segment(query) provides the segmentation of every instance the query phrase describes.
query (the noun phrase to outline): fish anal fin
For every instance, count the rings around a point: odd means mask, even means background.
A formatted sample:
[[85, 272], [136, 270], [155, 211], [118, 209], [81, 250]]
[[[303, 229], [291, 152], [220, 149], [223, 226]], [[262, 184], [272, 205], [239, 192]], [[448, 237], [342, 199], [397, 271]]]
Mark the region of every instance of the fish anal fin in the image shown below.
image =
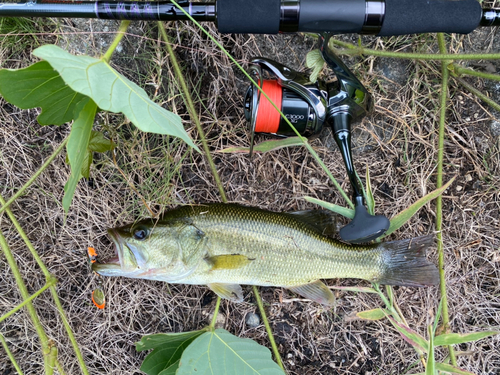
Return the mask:
[[311, 283], [290, 287], [286, 287], [290, 290], [306, 298], [325, 305], [335, 305], [335, 296], [331, 291], [324, 283], [318, 280]]
[[253, 260], [244, 255], [236, 254], [229, 254], [225, 255], [221, 255], [213, 256], [205, 258], [205, 261], [212, 266], [211, 270], [233, 269], [237, 269], [243, 267], [249, 263]]
[[337, 218], [336, 214], [331, 211], [325, 210], [307, 210], [303, 211], [299, 211], [289, 212], [285, 214], [293, 217], [297, 220], [313, 228], [324, 235], [330, 236], [334, 236], [338, 233], [337, 222]]
[[241, 286], [237, 284], [212, 283], [207, 285], [212, 291], [222, 298], [228, 299], [234, 302], [243, 302], [243, 294]]

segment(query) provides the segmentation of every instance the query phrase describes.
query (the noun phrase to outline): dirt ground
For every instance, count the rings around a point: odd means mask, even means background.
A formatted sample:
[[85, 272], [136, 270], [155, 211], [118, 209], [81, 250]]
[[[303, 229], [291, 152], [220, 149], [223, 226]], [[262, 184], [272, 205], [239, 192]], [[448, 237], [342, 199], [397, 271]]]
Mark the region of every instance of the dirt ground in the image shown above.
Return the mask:
[[[214, 294], [204, 286], [170, 285], [159, 282], [108, 277], [103, 282], [108, 306], [102, 311], [94, 307], [89, 296], [97, 284], [86, 257], [87, 246], [93, 246], [105, 257], [114, 251], [105, 230], [150, 215], [139, 197], [143, 197], [155, 213], [183, 204], [221, 201], [205, 157], [188, 151], [178, 140], [139, 132], [121, 116], [101, 113], [94, 126], [116, 141], [116, 166], [110, 153], [96, 156], [90, 179], [80, 181], [69, 214], [64, 213], [61, 202], [70, 171], [63, 152], [11, 208], [51, 273], [59, 280], [57, 291], [91, 374], [137, 374], [145, 353], [136, 353], [134, 344], [145, 334], [194, 330], [207, 326], [216, 301]], [[445, 263], [451, 330], [460, 333], [500, 328], [500, 239], [499, 234], [500, 170], [500, 116], [451, 79], [445, 146], [444, 181], [457, 177], [443, 197]], [[309, 196], [344, 205], [335, 188], [302, 146], [256, 155], [251, 161], [246, 154], [223, 154], [218, 151], [229, 146], [248, 146], [249, 138], [243, 112], [243, 98], [247, 85], [243, 76], [213, 44], [191, 24], [168, 24], [168, 30], [191, 90], [229, 201], [280, 211], [313, 209], [302, 197]], [[377, 58], [344, 58], [374, 96], [375, 112], [356, 127], [353, 141], [356, 168], [362, 177], [369, 166], [377, 213], [392, 217], [435, 188], [436, 173], [439, 81], [439, 63]], [[386, 320], [371, 322], [352, 319], [354, 313], [383, 305], [376, 295], [338, 292], [336, 309], [328, 309], [278, 288], [260, 288], [283, 360], [290, 375], [348, 374], [402, 374], [423, 372], [417, 355]], [[69, 133], [70, 125], [41, 127], [36, 121], [38, 110], [21, 110], [0, 99], [0, 194], [7, 200], [25, 183]], [[134, 23], [110, 63], [145, 89], [155, 101], [180, 115], [193, 139], [199, 139], [179, 94], [169, 61], [154, 24]], [[72, 52], [99, 56], [108, 47], [118, 23], [65, 19], [44, 24], [39, 37], [21, 36], [28, 49], [16, 50], [13, 44], [2, 44], [0, 59], [1, 68], [22, 68], [37, 60], [29, 53], [40, 44], [56, 43]], [[314, 47], [314, 39], [301, 35], [255, 36], [221, 36], [211, 26], [211, 32], [244, 67], [251, 57], [261, 55], [303, 70], [306, 53]], [[0, 330], [25, 374], [40, 374], [44, 370], [39, 341], [25, 310], [0, 323]], [[425, 336], [439, 303], [439, 288], [395, 288], [396, 300], [410, 327]], [[50, 295], [46, 292], [33, 303], [47, 332], [59, 349], [59, 358], [67, 374], [80, 374], [78, 364]], [[500, 337], [457, 346], [459, 365], [474, 374], [500, 375]], [[245, 301], [239, 304], [222, 301], [220, 325], [237, 336], [250, 338], [270, 347], [263, 324], [251, 329], [245, 322], [246, 313], [258, 311], [250, 287], [244, 287]], [[0, 219], [0, 227], [16, 257], [30, 294], [44, 286], [44, 277], [5, 214]], [[362, 37], [363, 46], [380, 49], [429, 52], [438, 50], [434, 35], [381, 39]], [[497, 30], [479, 30], [470, 35], [448, 37], [452, 52], [500, 52]], [[327, 131], [311, 144], [346, 191], [350, 189], [339, 153]], [[435, 233], [435, 202], [425, 205], [412, 219], [389, 238], [398, 239]], [[0, 256], [0, 315], [22, 300], [4, 256]], [[499, 102], [500, 84], [467, 78], [468, 82]], [[14, 369], [0, 348], [0, 374], [14, 374]], [[500, 71], [500, 61], [465, 66]], [[370, 285], [356, 280], [328, 280], [328, 285]], [[429, 258], [437, 263], [436, 248], [429, 249]], [[447, 352], [437, 350], [437, 359], [442, 361]], [[344, 38], [357, 43], [357, 37]]]

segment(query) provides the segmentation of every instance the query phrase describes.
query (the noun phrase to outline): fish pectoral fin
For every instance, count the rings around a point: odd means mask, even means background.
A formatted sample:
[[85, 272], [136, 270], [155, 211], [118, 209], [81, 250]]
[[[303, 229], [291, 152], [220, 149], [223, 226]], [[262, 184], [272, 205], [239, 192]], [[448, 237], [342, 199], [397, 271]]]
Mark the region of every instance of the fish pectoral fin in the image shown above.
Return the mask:
[[232, 269], [237, 269], [243, 267], [249, 263], [253, 260], [244, 255], [236, 254], [228, 254], [226, 255], [219, 255], [205, 258], [204, 260], [212, 266], [211, 270]]
[[335, 296], [331, 291], [324, 283], [318, 280], [311, 283], [292, 287], [288, 287], [286, 288], [306, 298], [325, 305], [335, 305]]
[[216, 283], [212, 283], [207, 285], [210, 289], [220, 297], [231, 300], [233, 302], [243, 302], [243, 295], [241, 286], [237, 284], [228, 284]]

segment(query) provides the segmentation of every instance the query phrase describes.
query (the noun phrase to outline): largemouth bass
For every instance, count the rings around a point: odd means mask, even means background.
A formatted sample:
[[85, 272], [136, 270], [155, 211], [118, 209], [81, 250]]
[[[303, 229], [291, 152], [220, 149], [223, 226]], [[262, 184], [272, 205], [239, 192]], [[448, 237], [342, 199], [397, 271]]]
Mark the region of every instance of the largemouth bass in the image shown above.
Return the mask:
[[439, 284], [438, 269], [425, 258], [425, 250], [432, 241], [430, 236], [370, 245], [347, 245], [323, 234], [332, 226], [332, 214], [328, 211], [317, 210], [292, 213], [278, 213], [232, 204], [209, 204], [197, 206], [184, 206], [167, 212], [159, 219], [147, 219], [123, 227], [107, 230], [116, 245], [117, 257], [105, 263], [93, 263], [92, 269], [103, 276], [121, 276], [187, 284], [206, 285], [219, 296], [238, 302], [244, 300], [240, 284], [283, 287], [312, 300], [326, 305], [335, 303], [333, 293], [318, 279], [341, 278], [357, 278], [391, 285], [422, 286]]

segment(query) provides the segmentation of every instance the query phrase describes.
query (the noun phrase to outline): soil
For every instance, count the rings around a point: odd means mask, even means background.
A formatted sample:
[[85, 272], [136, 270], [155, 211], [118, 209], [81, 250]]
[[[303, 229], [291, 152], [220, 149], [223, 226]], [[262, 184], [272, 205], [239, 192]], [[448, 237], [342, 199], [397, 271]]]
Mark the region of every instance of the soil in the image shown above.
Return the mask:
[[[217, 299], [205, 286], [171, 285], [151, 281], [116, 278], [103, 279], [107, 307], [100, 311], [91, 303], [91, 293], [98, 283], [86, 256], [87, 246], [93, 246], [104, 258], [114, 251], [105, 230], [150, 215], [142, 200], [156, 213], [183, 204], [221, 201], [206, 159], [174, 139], [139, 132], [121, 116], [102, 113], [97, 116], [95, 127], [117, 142], [116, 165], [111, 153], [96, 155], [89, 180], [81, 179], [69, 213], [63, 211], [61, 201], [70, 171], [63, 153], [10, 208], [52, 274], [58, 279], [57, 292], [91, 374], [141, 374], [139, 367], [146, 354], [136, 352], [134, 345], [144, 335], [162, 332], [180, 332], [204, 328], [209, 322]], [[443, 234], [446, 281], [451, 331], [461, 333], [500, 328], [500, 240], [499, 235], [500, 167], [498, 114], [451, 79], [446, 124], [443, 181], [455, 180], [443, 196]], [[228, 146], [248, 146], [249, 137], [243, 113], [243, 98], [248, 84], [243, 74], [194, 25], [170, 23], [167, 28], [190, 88], [229, 201], [279, 211], [314, 209], [303, 197], [310, 196], [345, 206], [340, 194], [303, 147], [293, 147], [253, 156], [220, 153]], [[437, 63], [367, 57], [343, 57], [376, 99], [374, 112], [353, 128], [353, 150], [357, 172], [363, 177], [368, 166], [377, 212], [391, 218], [436, 188], [437, 129], [441, 66]], [[365, 374], [405, 374], [425, 371], [415, 351], [386, 320], [372, 321], [354, 320], [355, 313], [383, 306], [376, 295], [336, 291], [337, 304], [332, 310], [301, 298], [282, 288], [260, 288], [280, 352], [289, 375]], [[0, 99], [0, 191], [5, 200], [18, 191], [69, 133], [70, 125], [41, 127], [36, 120], [38, 109], [21, 110]], [[178, 90], [171, 66], [154, 24], [133, 23], [111, 61], [112, 66], [147, 90], [152, 98], [181, 116], [193, 139], [199, 139]], [[315, 45], [313, 37], [301, 35], [253, 36], [220, 35], [212, 25], [208, 30], [245, 68], [252, 56], [269, 57], [298, 70], [305, 70], [305, 56]], [[60, 19], [42, 42], [55, 43], [75, 53], [85, 53], [98, 57], [107, 49], [118, 24], [112, 21]], [[39, 341], [25, 309], [0, 322], [0, 331], [25, 374], [40, 374], [44, 370]], [[410, 327], [424, 336], [436, 313], [440, 297], [438, 287], [418, 288], [395, 287], [395, 299]], [[33, 302], [46, 332], [58, 348], [58, 357], [67, 375], [80, 373], [77, 361], [48, 291]], [[497, 336], [457, 346], [459, 367], [476, 374], [500, 375], [500, 340]], [[250, 328], [245, 322], [248, 313], [258, 313], [251, 287], [244, 286], [245, 302], [238, 304], [222, 301], [219, 325], [238, 336], [251, 338], [270, 348], [263, 324]], [[45, 278], [5, 213], [0, 219], [0, 228], [15, 256], [30, 294], [44, 286]], [[342, 161], [328, 129], [310, 143], [346, 191], [350, 189]], [[436, 51], [434, 35], [382, 39], [363, 37], [362, 44], [373, 49]], [[500, 43], [495, 31], [479, 30], [468, 36], [450, 37], [453, 52], [500, 52]], [[399, 239], [435, 233], [436, 209], [434, 201], [426, 205], [389, 239]], [[0, 256], [0, 312], [5, 313], [22, 300], [4, 256]], [[14, 54], [6, 44], [0, 52], [1, 67], [22, 68], [36, 60], [27, 51]], [[499, 85], [468, 78], [469, 82], [500, 103]], [[370, 286], [367, 282], [355, 280], [328, 280], [329, 286]], [[14, 373], [13, 367], [0, 350], [0, 374]], [[435, 357], [442, 362], [447, 352], [439, 347]], [[429, 258], [437, 263], [436, 247], [429, 249]], [[500, 72], [500, 61], [492, 61], [493, 70]], [[350, 35], [343, 39], [356, 43], [358, 39]], [[256, 142], [268, 139], [260, 134]], [[323, 79], [332, 78], [325, 70]]]

